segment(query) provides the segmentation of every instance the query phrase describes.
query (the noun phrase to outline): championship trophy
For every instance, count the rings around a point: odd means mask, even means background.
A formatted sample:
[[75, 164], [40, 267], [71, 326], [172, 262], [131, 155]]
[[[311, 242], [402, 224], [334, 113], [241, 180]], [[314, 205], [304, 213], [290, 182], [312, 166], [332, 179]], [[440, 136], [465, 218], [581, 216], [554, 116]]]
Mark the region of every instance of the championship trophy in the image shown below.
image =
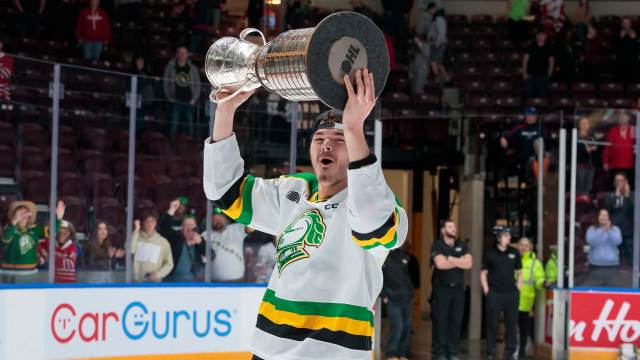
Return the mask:
[[[205, 72], [209, 82], [215, 87], [210, 97], [213, 102], [220, 103], [242, 92], [246, 92], [262, 86], [286, 99], [293, 101], [320, 101], [332, 108], [342, 110], [346, 104], [347, 94], [344, 84], [344, 75], [349, 74], [352, 80], [356, 70], [366, 68], [373, 73], [375, 86], [375, 96], [379, 96], [385, 85], [389, 72], [389, 57], [383, 33], [369, 18], [354, 12], [345, 11], [335, 13], [325, 18], [314, 28], [290, 30], [279, 35], [272, 41], [267, 43], [263, 34], [258, 29], [250, 28], [241, 31], [239, 38], [224, 37], [216, 41], [208, 50], [205, 61]], [[261, 37], [264, 45], [260, 46], [244, 39], [251, 33], [258, 33]], [[220, 101], [214, 97], [218, 92], [226, 92], [232, 94]]]

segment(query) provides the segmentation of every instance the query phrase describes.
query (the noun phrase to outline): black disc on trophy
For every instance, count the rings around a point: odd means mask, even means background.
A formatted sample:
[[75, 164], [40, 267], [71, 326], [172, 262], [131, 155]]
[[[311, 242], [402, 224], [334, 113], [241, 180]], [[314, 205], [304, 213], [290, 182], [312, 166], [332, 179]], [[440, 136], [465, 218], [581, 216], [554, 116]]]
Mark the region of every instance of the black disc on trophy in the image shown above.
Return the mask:
[[331, 108], [342, 110], [347, 102], [347, 94], [343, 80], [344, 74], [350, 74], [355, 91], [354, 73], [358, 69], [367, 68], [374, 75], [375, 92], [376, 98], [380, 95], [386, 83], [390, 67], [389, 55], [383, 33], [370, 19], [363, 15], [349, 11], [345, 11], [332, 14], [321, 21], [313, 32], [309, 41], [306, 61], [307, 73], [310, 85], [321, 101]]

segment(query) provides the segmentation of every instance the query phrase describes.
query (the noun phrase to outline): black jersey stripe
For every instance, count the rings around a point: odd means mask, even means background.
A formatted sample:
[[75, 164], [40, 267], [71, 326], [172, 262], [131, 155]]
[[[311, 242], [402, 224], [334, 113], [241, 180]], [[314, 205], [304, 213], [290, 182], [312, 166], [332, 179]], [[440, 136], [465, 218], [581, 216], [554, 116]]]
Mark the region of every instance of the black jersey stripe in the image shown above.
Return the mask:
[[246, 177], [246, 174], [239, 178], [219, 200], [214, 201], [214, 205], [219, 208], [225, 210], [231, 207], [238, 197], [240, 197], [240, 191], [242, 183]]
[[353, 237], [360, 241], [364, 241], [376, 238], [381, 238], [385, 236], [389, 230], [393, 227], [395, 223], [394, 218], [394, 211], [389, 218], [382, 226], [375, 230], [369, 233], [364, 234], [353, 231], [352, 232]]

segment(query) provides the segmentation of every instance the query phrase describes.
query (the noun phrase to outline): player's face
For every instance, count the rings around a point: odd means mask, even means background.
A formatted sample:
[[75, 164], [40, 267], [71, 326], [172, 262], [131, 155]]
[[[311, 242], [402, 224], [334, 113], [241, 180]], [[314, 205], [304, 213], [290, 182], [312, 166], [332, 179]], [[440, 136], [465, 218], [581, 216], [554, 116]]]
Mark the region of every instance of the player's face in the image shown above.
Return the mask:
[[349, 161], [345, 139], [342, 130], [334, 129], [323, 129], [317, 131], [313, 136], [310, 148], [310, 156], [313, 168], [317, 177], [320, 182], [338, 183], [346, 178]]
[[525, 122], [530, 125], [535, 123], [537, 120], [537, 115], [535, 114], [527, 114], [525, 117]]

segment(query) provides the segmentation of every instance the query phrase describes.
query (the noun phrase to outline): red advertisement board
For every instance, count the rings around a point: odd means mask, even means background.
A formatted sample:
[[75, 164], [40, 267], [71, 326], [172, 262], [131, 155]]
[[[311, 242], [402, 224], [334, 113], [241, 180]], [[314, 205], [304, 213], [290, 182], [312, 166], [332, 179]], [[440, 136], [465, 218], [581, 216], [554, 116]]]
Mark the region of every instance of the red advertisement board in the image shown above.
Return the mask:
[[640, 346], [640, 292], [590, 291], [572, 291], [570, 302], [570, 323], [569, 344], [572, 349], [587, 348], [596, 348], [607, 349], [618, 348], [621, 344], [630, 343]]

